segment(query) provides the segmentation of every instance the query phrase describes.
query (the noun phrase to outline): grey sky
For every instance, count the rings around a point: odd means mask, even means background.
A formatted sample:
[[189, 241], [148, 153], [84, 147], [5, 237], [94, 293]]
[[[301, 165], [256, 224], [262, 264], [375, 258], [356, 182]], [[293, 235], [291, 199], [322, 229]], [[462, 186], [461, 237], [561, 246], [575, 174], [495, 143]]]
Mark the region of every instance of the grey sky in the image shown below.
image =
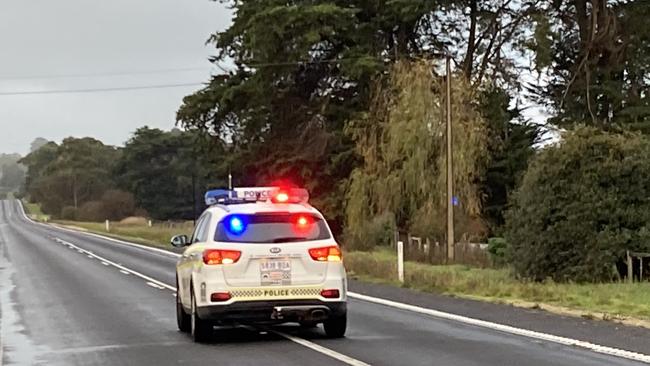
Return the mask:
[[[227, 27], [231, 20], [231, 13], [221, 3], [205, 0], [0, 0], [0, 94], [13, 92], [106, 88], [206, 82], [213, 69], [207, 59], [215, 50], [203, 44], [210, 34]], [[122, 145], [136, 128], [146, 125], [167, 129], [174, 127], [175, 113], [183, 97], [200, 87], [189, 86], [176, 88], [89, 93], [0, 96], [0, 152], [28, 153], [30, 141], [39, 136], [58, 142], [66, 136], [92, 136], [110, 144]]]

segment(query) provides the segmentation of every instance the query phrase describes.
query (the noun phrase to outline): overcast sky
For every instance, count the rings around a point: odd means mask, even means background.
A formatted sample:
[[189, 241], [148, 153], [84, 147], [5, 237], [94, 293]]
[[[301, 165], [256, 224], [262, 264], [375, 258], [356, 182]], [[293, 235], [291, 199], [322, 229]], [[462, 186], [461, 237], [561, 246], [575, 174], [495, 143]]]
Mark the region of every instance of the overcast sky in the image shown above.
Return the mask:
[[231, 20], [231, 12], [218, 2], [202, 0], [0, 0], [0, 137], [0, 152], [26, 154], [33, 138], [42, 137], [58, 142], [66, 136], [92, 136], [109, 144], [122, 145], [136, 128], [146, 125], [166, 129], [174, 128], [175, 114], [183, 97], [201, 86], [193, 86], [140, 90], [85, 93], [63, 93], [28, 95], [6, 95], [20, 92], [115, 88], [197, 83], [205, 82], [214, 71], [207, 59], [215, 50], [204, 43], [211, 33], [227, 28]]

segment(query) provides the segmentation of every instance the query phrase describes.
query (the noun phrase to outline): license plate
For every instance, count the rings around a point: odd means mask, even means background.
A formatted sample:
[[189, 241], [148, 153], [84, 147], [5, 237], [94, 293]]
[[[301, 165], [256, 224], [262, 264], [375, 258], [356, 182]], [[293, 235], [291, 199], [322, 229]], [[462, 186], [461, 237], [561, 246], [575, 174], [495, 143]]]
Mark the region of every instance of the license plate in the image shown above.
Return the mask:
[[267, 259], [260, 262], [260, 276], [262, 285], [291, 285], [291, 261], [288, 259]]

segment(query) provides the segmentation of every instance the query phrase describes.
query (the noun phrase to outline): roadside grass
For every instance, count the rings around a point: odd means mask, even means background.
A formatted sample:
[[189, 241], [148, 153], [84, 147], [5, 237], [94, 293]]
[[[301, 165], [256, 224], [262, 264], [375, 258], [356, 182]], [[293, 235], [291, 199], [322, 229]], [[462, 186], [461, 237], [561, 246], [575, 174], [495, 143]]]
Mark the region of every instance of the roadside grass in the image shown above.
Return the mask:
[[171, 250], [170, 240], [172, 236], [182, 234], [191, 235], [192, 231], [191, 225], [179, 225], [176, 227], [171, 227], [166, 224], [155, 224], [151, 227], [144, 225], [125, 224], [112, 222], [110, 224], [110, 231], [106, 232], [105, 223], [54, 220], [52, 223], [69, 227], [124, 240], [135, 242], [140, 244], [153, 246]]
[[355, 276], [366, 281], [386, 283], [424, 291], [499, 303], [506, 303], [524, 307], [539, 308], [555, 312], [607, 320], [624, 320], [630, 317], [638, 319], [647, 326], [650, 319], [650, 283], [618, 283], [596, 284], [557, 283], [550, 281], [541, 283], [520, 281], [516, 279], [508, 269], [479, 269], [460, 265], [440, 266], [411, 262], [405, 262], [405, 282], [402, 286], [397, 280], [396, 255], [386, 250], [371, 252], [345, 252], [345, 263], [351, 277]]
[[40, 204], [36, 203], [30, 203], [24, 200], [22, 202], [28, 215], [33, 219], [37, 221], [49, 221], [50, 217], [50, 216], [45, 214], [42, 212]]

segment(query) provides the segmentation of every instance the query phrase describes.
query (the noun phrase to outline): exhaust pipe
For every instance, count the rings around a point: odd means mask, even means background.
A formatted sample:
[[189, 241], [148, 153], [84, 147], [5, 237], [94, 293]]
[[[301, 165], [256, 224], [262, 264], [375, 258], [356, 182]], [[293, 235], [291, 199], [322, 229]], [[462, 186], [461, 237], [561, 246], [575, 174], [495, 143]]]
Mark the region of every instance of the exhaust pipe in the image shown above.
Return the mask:
[[325, 311], [320, 309], [316, 309], [311, 312], [311, 318], [315, 320], [317, 320], [325, 318], [327, 314], [326, 313]]

